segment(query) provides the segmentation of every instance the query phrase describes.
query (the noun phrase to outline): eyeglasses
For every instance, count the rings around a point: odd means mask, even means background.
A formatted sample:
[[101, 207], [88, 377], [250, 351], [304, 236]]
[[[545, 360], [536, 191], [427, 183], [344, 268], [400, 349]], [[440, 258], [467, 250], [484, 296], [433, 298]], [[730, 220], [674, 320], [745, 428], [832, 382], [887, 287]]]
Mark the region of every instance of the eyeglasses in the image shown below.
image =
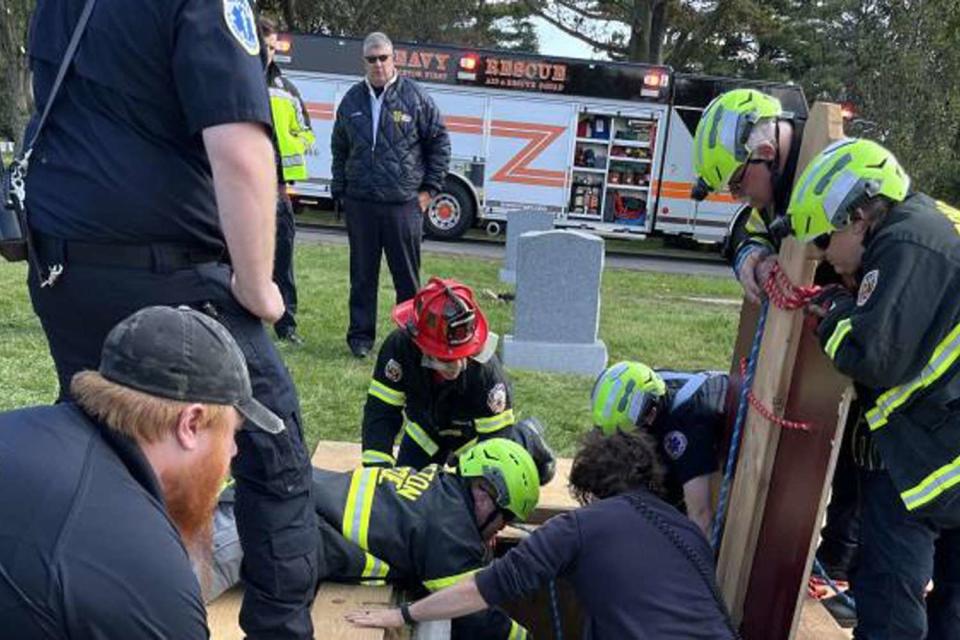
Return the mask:
[[391, 56], [393, 54], [382, 54], [378, 55], [363, 56], [366, 62], [370, 64], [374, 64], [378, 61], [382, 63], [387, 61]]
[[812, 242], [816, 247], [822, 251], [826, 251], [830, 245], [832, 233], [825, 233], [815, 237]]
[[754, 164], [759, 164], [765, 162], [763, 159], [755, 159], [749, 156], [746, 160], [731, 176], [728, 182], [728, 190], [732, 193], [736, 193], [740, 191], [748, 170], [749, 165]]

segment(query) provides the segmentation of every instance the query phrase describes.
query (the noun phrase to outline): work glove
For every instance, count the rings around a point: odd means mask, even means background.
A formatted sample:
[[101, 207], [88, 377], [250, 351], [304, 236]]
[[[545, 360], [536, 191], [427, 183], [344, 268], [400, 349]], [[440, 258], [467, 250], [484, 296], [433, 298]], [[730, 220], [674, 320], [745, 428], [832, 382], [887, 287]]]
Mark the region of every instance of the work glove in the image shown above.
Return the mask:
[[805, 309], [809, 317], [814, 319], [816, 332], [822, 343], [829, 340], [838, 322], [849, 315], [855, 305], [855, 297], [847, 288], [840, 284], [832, 284], [824, 287], [813, 297], [809, 301]]
[[532, 457], [537, 468], [541, 486], [548, 484], [555, 475], [556, 465], [556, 457], [552, 450], [545, 440], [543, 424], [535, 418], [529, 417], [514, 425], [508, 437], [524, 447]]

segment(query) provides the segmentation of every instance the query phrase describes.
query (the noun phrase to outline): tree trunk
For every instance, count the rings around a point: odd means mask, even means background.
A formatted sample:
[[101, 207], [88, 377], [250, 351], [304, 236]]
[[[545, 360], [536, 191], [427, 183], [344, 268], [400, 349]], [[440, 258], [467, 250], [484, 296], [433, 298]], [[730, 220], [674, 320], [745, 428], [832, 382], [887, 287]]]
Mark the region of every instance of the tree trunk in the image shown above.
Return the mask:
[[667, 2], [664, 0], [657, 0], [653, 9], [651, 22], [650, 39], [650, 49], [649, 62], [657, 64], [662, 64], [663, 60], [663, 48], [665, 33], [667, 26]]
[[301, 30], [297, 15], [296, 4], [296, 0], [282, 0], [281, 4], [281, 8], [286, 30], [290, 31], [295, 30]]
[[0, 138], [12, 138], [19, 148], [22, 139], [23, 131], [32, 108], [32, 98], [26, 52], [26, 38], [29, 15], [34, 3], [27, 0], [0, 0], [0, 97]]
[[651, 4], [652, 0], [634, 0], [631, 19], [631, 35], [628, 48], [628, 60], [635, 62], [650, 62], [651, 25], [652, 19]]

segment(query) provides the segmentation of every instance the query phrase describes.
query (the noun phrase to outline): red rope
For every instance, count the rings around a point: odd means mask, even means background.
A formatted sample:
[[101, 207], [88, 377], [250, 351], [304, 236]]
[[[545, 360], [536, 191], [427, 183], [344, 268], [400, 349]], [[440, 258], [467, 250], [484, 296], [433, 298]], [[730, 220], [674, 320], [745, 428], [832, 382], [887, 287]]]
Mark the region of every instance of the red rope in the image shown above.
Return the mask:
[[780, 309], [791, 310], [802, 308], [815, 296], [820, 292], [821, 288], [817, 286], [797, 286], [792, 283], [786, 273], [784, 273], [779, 263], [775, 261], [763, 286], [771, 302]]
[[[759, 414], [767, 420], [781, 427], [781, 428], [805, 431], [810, 431], [811, 423], [798, 421], [792, 421], [776, 415], [772, 409], [765, 406], [755, 395], [752, 390], [748, 390], [748, 399], [750, 403]], [[745, 357], [740, 359], [740, 369], [741, 379], [745, 379], [747, 362]]]

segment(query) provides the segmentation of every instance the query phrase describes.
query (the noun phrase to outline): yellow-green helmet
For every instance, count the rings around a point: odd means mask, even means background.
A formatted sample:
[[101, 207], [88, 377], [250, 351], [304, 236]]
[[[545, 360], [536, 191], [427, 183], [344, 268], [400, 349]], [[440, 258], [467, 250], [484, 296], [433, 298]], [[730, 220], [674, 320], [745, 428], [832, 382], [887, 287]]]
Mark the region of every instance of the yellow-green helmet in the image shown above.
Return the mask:
[[909, 191], [910, 179], [893, 154], [876, 142], [864, 139], [849, 138], [834, 142], [812, 159], [797, 181], [788, 206], [788, 213], [792, 231], [801, 242], [808, 242], [821, 235], [830, 233], [846, 225], [853, 208], [863, 202], [865, 198], [882, 195], [895, 202], [903, 201]]
[[599, 375], [594, 385], [591, 397], [593, 421], [606, 435], [612, 435], [619, 429], [632, 430], [642, 422], [648, 412], [665, 393], [666, 387], [662, 378], [651, 367], [639, 362], [623, 361], [610, 366]]
[[535, 462], [525, 448], [515, 442], [504, 438], [494, 438], [480, 442], [458, 458], [460, 475], [465, 478], [485, 478], [497, 492], [496, 501], [500, 508], [509, 512], [518, 520], [525, 520], [538, 504], [540, 482]]
[[761, 120], [780, 117], [783, 112], [778, 99], [753, 89], [736, 89], [724, 93], [713, 99], [703, 112], [694, 136], [693, 151], [694, 170], [704, 185], [711, 191], [719, 191], [725, 188], [732, 175], [748, 158], [747, 142], [754, 125]]

